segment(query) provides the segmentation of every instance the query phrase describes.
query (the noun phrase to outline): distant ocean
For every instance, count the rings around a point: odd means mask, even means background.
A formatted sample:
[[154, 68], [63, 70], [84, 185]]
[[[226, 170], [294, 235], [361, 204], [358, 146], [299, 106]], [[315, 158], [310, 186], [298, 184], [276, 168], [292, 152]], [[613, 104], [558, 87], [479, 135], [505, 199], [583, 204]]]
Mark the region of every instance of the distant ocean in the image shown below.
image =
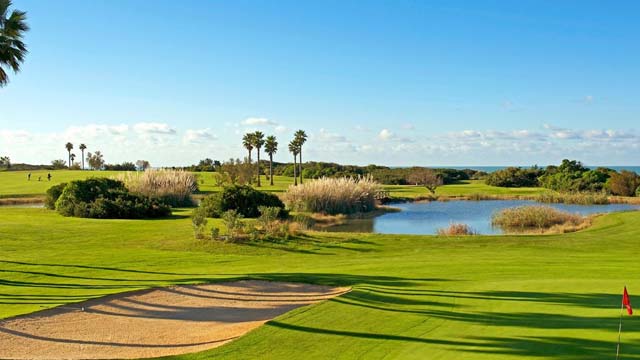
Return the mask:
[[[488, 172], [488, 173], [503, 169], [510, 166], [428, 166], [435, 168], [446, 168], [462, 170], [463, 169], [472, 169], [472, 170]], [[610, 168], [619, 171], [623, 170], [632, 171], [640, 174], [640, 166], [594, 166], [586, 165], [586, 167], [593, 169], [600, 167]], [[530, 165], [525, 166], [519, 166], [522, 167], [530, 167]], [[541, 168], [547, 167], [539, 165]]]

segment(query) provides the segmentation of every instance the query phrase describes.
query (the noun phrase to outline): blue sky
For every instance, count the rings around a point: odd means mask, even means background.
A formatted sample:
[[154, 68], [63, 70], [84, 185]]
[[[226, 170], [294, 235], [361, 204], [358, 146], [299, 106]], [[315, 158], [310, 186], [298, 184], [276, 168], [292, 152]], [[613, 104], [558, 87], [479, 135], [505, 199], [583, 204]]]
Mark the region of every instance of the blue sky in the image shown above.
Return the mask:
[[85, 142], [91, 150], [102, 150], [108, 163], [149, 159], [154, 166], [191, 164], [206, 157], [221, 159], [245, 156], [239, 142], [243, 132], [258, 129], [275, 134], [283, 145], [276, 160], [289, 161], [285, 146], [295, 129], [304, 128], [311, 136], [305, 150], [305, 160], [332, 161], [340, 163], [402, 165], [523, 165], [556, 163], [567, 156], [595, 165], [637, 165], [640, 140], [638, 115], [640, 108], [639, 2], [565, 1], [270, 1], [74, 1], [14, 0], [14, 7], [28, 12], [31, 31], [25, 36], [30, 52], [22, 69], [0, 93], [0, 153], [10, 155], [14, 162], [46, 163], [65, 156], [64, 144]]

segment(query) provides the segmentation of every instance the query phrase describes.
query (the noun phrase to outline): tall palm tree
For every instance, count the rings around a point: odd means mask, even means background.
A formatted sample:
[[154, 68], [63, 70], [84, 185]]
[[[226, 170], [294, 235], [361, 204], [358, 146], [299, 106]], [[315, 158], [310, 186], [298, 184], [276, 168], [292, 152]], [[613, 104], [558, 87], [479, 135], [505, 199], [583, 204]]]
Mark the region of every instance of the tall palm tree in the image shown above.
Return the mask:
[[296, 160], [297, 162], [297, 156], [299, 152], [299, 146], [298, 142], [294, 139], [289, 143], [288, 147], [289, 151], [293, 154], [294, 158], [294, 184], [296, 187], [298, 183], [297, 179], [297, 165]]
[[81, 144], [80, 144], [79, 148], [81, 151], [82, 159], [81, 157], [82, 165], [82, 170], [84, 170], [85, 166], [84, 161], [85, 163], [84, 156], [84, 150], [88, 147], [83, 143]]
[[265, 143], [264, 135], [263, 133], [259, 131], [255, 131], [253, 134], [253, 144], [256, 149], [257, 153], [257, 187], [261, 186], [260, 172], [261, 174], [260, 167], [260, 151], [262, 147]]
[[24, 33], [29, 30], [26, 20], [26, 13], [18, 10], [14, 10], [9, 14], [9, 8], [12, 4], [10, 0], [0, 0], [0, 87], [5, 86], [9, 81], [7, 72], [3, 68], [11, 69], [15, 73], [20, 72], [20, 65], [24, 62], [24, 58], [27, 53], [27, 49], [22, 40]]
[[294, 137], [297, 142], [299, 145], [299, 169], [298, 174], [299, 172], [300, 181], [301, 185], [303, 183], [302, 164], [302, 146], [303, 146], [307, 139], [307, 135], [304, 130], [299, 130], [295, 132]]
[[[251, 157], [254, 144], [253, 138], [254, 134], [252, 133], [247, 133], [243, 136], [242, 143], [243, 141], [243, 145], [248, 151], [248, 159], [250, 165], [252, 161]], [[249, 183], [253, 182], [252, 181], [250, 177], [249, 179]]]
[[70, 164], [72, 164], [69, 166], [73, 165], [73, 164], [75, 160], [76, 156], [73, 152], [71, 155], [70, 153], [70, 160], [71, 160]]
[[278, 148], [278, 143], [275, 136], [271, 135], [266, 138], [265, 145], [265, 151], [269, 156], [270, 163], [269, 166], [269, 173], [270, 185], [272, 186], [274, 185], [273, 178], [273, 155], [277, 152]]
[[[71, 161], [71, 150], [74, 148], [72, 143], [68, 142], [69, 143], [66, 143], [65, 147], [68, 152], [68, 165], [70, 168], [72, 164]], [[0, 0], [1, 1], [3, 0]]]

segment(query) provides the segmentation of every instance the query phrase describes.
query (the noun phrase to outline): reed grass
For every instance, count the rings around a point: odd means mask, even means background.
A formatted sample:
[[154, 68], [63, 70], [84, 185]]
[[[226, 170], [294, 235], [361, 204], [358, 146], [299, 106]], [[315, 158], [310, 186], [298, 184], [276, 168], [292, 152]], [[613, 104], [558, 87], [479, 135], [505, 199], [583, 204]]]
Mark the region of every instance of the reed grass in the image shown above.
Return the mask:
[[564, 228], [578, 227], [584, 224], [587, 218], [579, 215], [559, 210], [548, 206], [537, 205], [531, 206], [522, 206], [504, 209], [493, 215], [492, 220], [492, 225], [499, 227], [504, 230], [509, 231], [519, 230], [523, 231], [530, 230], [548, 230], [553, 228], [566, 227]]
[[468, 224], [458, 223], [452, 223], [446, 228], [441, 228], [437, 230], [437, 234], [441, 236], [458, 236], [475, 235], [478, 233], [472, 228]]
[[548, 192], [539, 195], [537, 199], [538, 202], [547, 203], [562, 203], [569, 204], [590, 205], [609, 204], [610, 202], [609, 198], [607, 194], [601, 193], [566, 193], [552, 192]]
[[193, 200], [191, 196], [193, 192], [198, 191], [198, 184], [196, 176], [190, 172], [178, 170], [159, 169], [161, 170], [149, 170], [142, 172], [130, 172], [119, 174], [116, 178], [124, 182], [129, 191], [160, 200], [169, 205], [174, 206], [188, 206], [193, 205]]
[[290, 186], [287, 192], [283, 196], [285, 204], [294, 211], [320, 213], [332, 215], [341, 214], [352, 214], [362, 212], [368, 212], [376, 209], [376, 200], [379, 194], [382, 190], [382, 186], [370, 177], [364, 177], [360, 178], [323, 178], [307, 182], [301, 185], [295, 186]]

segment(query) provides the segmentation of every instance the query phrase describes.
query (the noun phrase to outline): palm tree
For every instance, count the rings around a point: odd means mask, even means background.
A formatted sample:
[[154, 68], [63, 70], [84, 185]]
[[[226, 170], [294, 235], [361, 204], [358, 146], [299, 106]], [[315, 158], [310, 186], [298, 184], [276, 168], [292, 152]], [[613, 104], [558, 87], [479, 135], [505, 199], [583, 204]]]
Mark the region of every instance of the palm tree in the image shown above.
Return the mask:
[[260, 172], [261, 174], [260, 167], [260, 150], [265, 143], [264, 137], [263, 133], [259, 131], [255, 131], [253, 134], [253, 144], [256, 149], [257, 153], [257, 186], [260, 187], [261, 185]]
[[[72, 143], [68, 142], [69, 143], [66, 143], [65, 147], [68, 152], [68, 165], [70, 168], [72, 164], [71, 161], [71, 150], [74, 148]], [[3, 0], [0, 0], [1, 1]]]
[[81, 150], [82, 154], [81, 153], [82, 157], [81, 159], [82, 161], [82, 169], [83, 171], [85, 167], [84, 164], [84, 151], [87, 147], [84, 143], [80, 144], [79, 149]]
[[73, 152], [71, 155], [70, 153], [70, 160], [71, 160], [70, 164], [72, 164], [69, 166], [73, 165], [73, 164], [75, 160], [76, 156]]
[[293, 154], [294, 158], [294, 185], [297, 186], [297, 163], [296, 163], [298, 152], [299, 154], [299, 146], [298, 142], [294, 139], [289, 143], [288, 147], [289, 151]]
[[278, 143], [275, 136], [271, 135], [266, 138], [265, 145], [265, 151], [269, 156], [270, 161], [269, 168], [269, 173], [270, 185], [272, 186], [274, 185], [273, 178], [273, 155], [277, 152], [278, 148]]
[[295, 132], [294, 137], [297, 142], [299, 145], [299, 173], [300, 181], [301, 185], [303, 183], [302, 166], [302, 146], [303, 146], [307, 139], [307, 135], [304, 130], [299, 130]]
[[[253, 138], [254, 134], [252, 133], [247, 133], [243, 136], [242, 143], [243, 141], [243, 145], [248, 151], [248, 159], [250, 165], [252, 161], [251, 159], [254, 142]], [[249, 183], [251, 183], [251, 178], [249, 178]]]
[[29, 30], [26, 20], [26, 13], [18, 10], [13, 10], [9, 15], [9, 8], [12, 4], [10, 0], [0, 0], [0, 87], [5, 86], [9, 81], [7, 73], [2, 67], [10, 69], [15, 73], [20, 72], [20, 65], [24, 62], [24, 58], [27, 52], [26, 46], [22, 40], [24, 33]]

